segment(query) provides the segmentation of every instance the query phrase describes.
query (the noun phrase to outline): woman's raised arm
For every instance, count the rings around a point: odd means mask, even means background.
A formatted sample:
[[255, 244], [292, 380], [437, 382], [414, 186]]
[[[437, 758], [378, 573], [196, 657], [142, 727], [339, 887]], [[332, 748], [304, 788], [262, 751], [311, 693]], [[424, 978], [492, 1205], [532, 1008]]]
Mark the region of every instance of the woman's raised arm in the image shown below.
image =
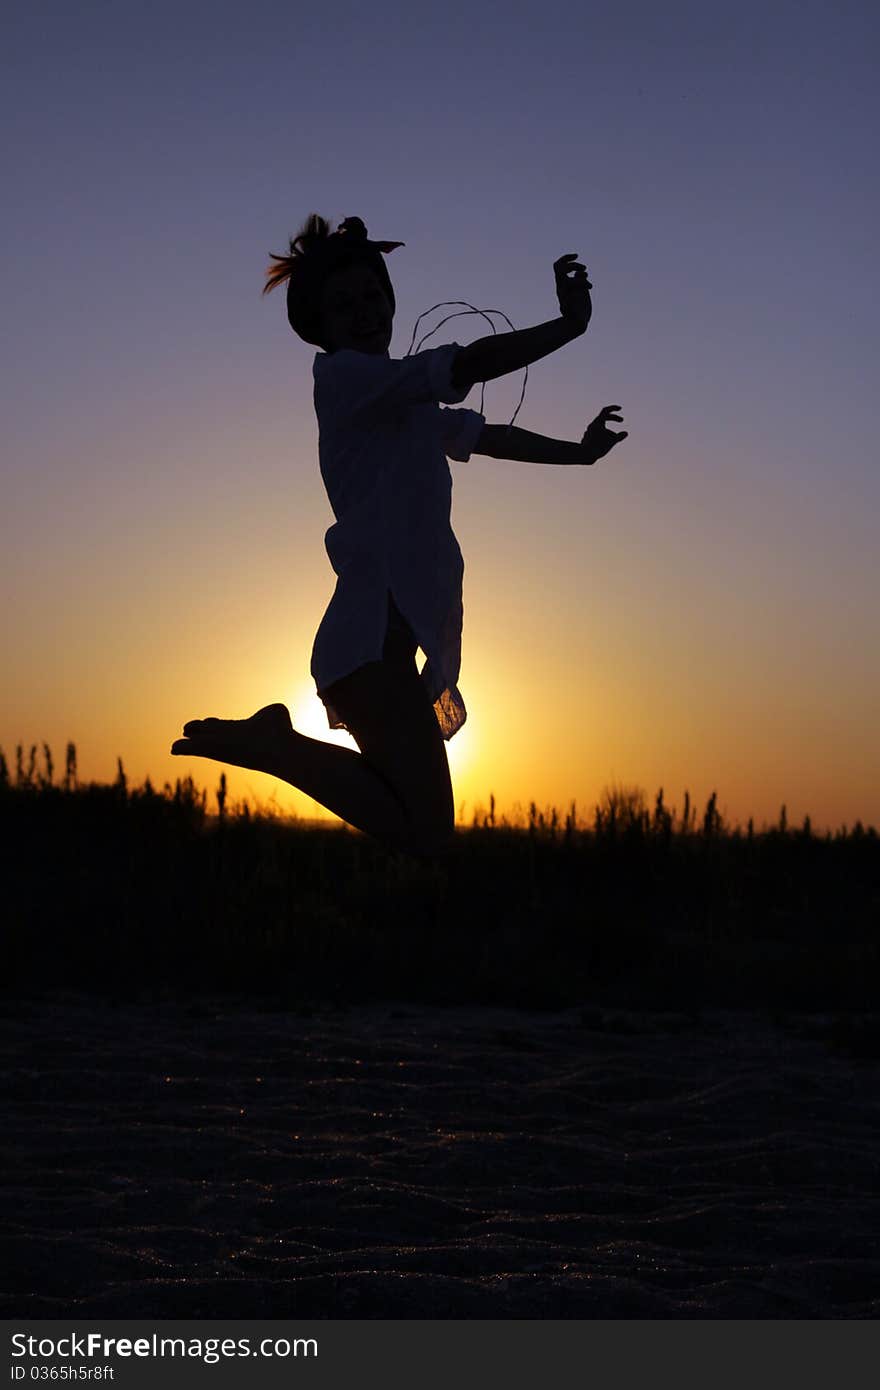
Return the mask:
[[[589, 292], [592, 288], [583, 265], [575, 259], [577, 253], [570, 253], [559, 258], [553, 265], [561, 316], [532, 328], [484, 337], [461, 349], [456, 356], [452, 371], [454, 385], [470, 388], [475, 382], [484, 382], [521, 369], [549, 354], [585, 332], [590, 320], [592, 309]], [[569, 278], [569, 272], [574, 272], [573, 278]]]

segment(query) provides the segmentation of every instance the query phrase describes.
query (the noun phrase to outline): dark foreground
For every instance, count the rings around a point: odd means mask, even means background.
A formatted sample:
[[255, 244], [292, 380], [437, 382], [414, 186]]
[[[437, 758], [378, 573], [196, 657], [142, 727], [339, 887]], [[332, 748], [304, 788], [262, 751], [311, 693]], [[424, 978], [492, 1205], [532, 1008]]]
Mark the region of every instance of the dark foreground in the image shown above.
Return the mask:
[[2, 1065], [8, 1079], [2, 1147], [6, 1179], [0, 1309], [3, 1317], [292, 1318], [874, 1318], [880, 1313], [880, 1141], [876, 1017], [713, 1010], [688, 1015], [589, 1008], [540, 1013], [493, 1008], [374, 1005], [269, 1011], [218, 999], [134, 1004], [58, 995], [2, 1003]]

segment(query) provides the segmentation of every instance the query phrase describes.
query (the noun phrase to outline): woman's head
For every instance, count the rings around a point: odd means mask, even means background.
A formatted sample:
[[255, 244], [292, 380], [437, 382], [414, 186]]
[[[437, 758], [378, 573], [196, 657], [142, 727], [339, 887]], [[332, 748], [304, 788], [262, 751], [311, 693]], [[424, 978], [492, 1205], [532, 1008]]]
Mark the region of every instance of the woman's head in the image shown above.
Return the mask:
[[394, 308], [373, 267], [365, 261], [358, 261], [335, 270], [325, 279], [320, 304], [320, 315], [323, 345], [328, 352], [349, 348], [370, 353], [387, 354], [391, 339]]
[[301, 338], [329, 352], [348, 346], [366, 352], [387, 354], [395, 306], [394, 291], [382, 256], [404, 242], [368, 242], [364, 224], [360, 218], [346, 218], [335, 233], [330, 234], [328, 222], [313, 212], [291, 243], [288, 257], [271, 254], [276, 264], [268, 266], [263, 294], [288, 279], [287, 307], [290, 326]]

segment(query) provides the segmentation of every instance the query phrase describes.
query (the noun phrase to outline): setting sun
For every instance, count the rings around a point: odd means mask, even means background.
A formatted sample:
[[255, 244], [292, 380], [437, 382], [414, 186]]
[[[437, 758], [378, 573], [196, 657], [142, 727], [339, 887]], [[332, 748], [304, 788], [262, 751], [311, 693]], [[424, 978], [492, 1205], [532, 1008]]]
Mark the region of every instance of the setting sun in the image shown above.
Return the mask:
[[[304, 682], [295, 688], [288, 705], [295, 730], [310, 738], [338, 745], [359, 752], [355, 739], [344, 730], [329, 728], [325, 708], [311, 682]], [[465, 724], [445, 746], [456, 797], [456, 806], [462, 801], [459, 775], [468, 767], [473, 749], [476, 745], [472, 717], [470, 713]], [[279, 780], [275, 784], [275, 801], [283, 808], [311, 818], [335, 821], [339, 819], [316, 801]], [[420, 654], [417, 665], [424, 664], [424, 657]]]
[[293, 725], [297, 732], [318, 740], [335, 743], [356, 750], [357, 746], [352, 737], [344, 730], [330, 728], [325, 708], [312, 683], [298, 686], [289, 705]]

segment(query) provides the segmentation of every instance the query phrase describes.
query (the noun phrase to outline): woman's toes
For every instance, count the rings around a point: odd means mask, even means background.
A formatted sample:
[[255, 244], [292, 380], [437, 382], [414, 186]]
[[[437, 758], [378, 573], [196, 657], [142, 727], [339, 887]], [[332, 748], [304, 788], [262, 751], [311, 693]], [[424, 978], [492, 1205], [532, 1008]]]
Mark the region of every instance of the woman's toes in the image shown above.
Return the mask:
[[226, 761], [227, 749], [213, 742], [202, 739], [193, 739], [183, 738], [175, 741], [171, 747], [171, 753], [175, 755], [185, 755], [208, 758], [219, 761]]
[[221, 722], [216, 718], [211, 717], [206, 719], [194, 720], [188, 721], [183, 727], [183, 732], [185, 736], [196, 736], [200, 734], [211, 732]]
[[206, 756], [206, 745], [204, 741], [200, 739], [190, 738], [182, 738], [175, 741], [172, 745], [170, 750], [172, 754], [182, 754], [202, 756]]
[[[183, 727], [184, 738], [175, 743], [172, 752], [196, 753], [202, 756], [218, 756], [218, 752], [204, 754], [205, 741], [210, 740], [215, 750], [238, 751], [261, 749], [282, 739], [287, 740], [294, 733], [289, 712], [285, 705], [276, 703], [260, 710], [248, 719], [221, 719], [214, 717], [188, 721]], [[194, 748], [190, 740], [194, 740], [198, 747]]]

